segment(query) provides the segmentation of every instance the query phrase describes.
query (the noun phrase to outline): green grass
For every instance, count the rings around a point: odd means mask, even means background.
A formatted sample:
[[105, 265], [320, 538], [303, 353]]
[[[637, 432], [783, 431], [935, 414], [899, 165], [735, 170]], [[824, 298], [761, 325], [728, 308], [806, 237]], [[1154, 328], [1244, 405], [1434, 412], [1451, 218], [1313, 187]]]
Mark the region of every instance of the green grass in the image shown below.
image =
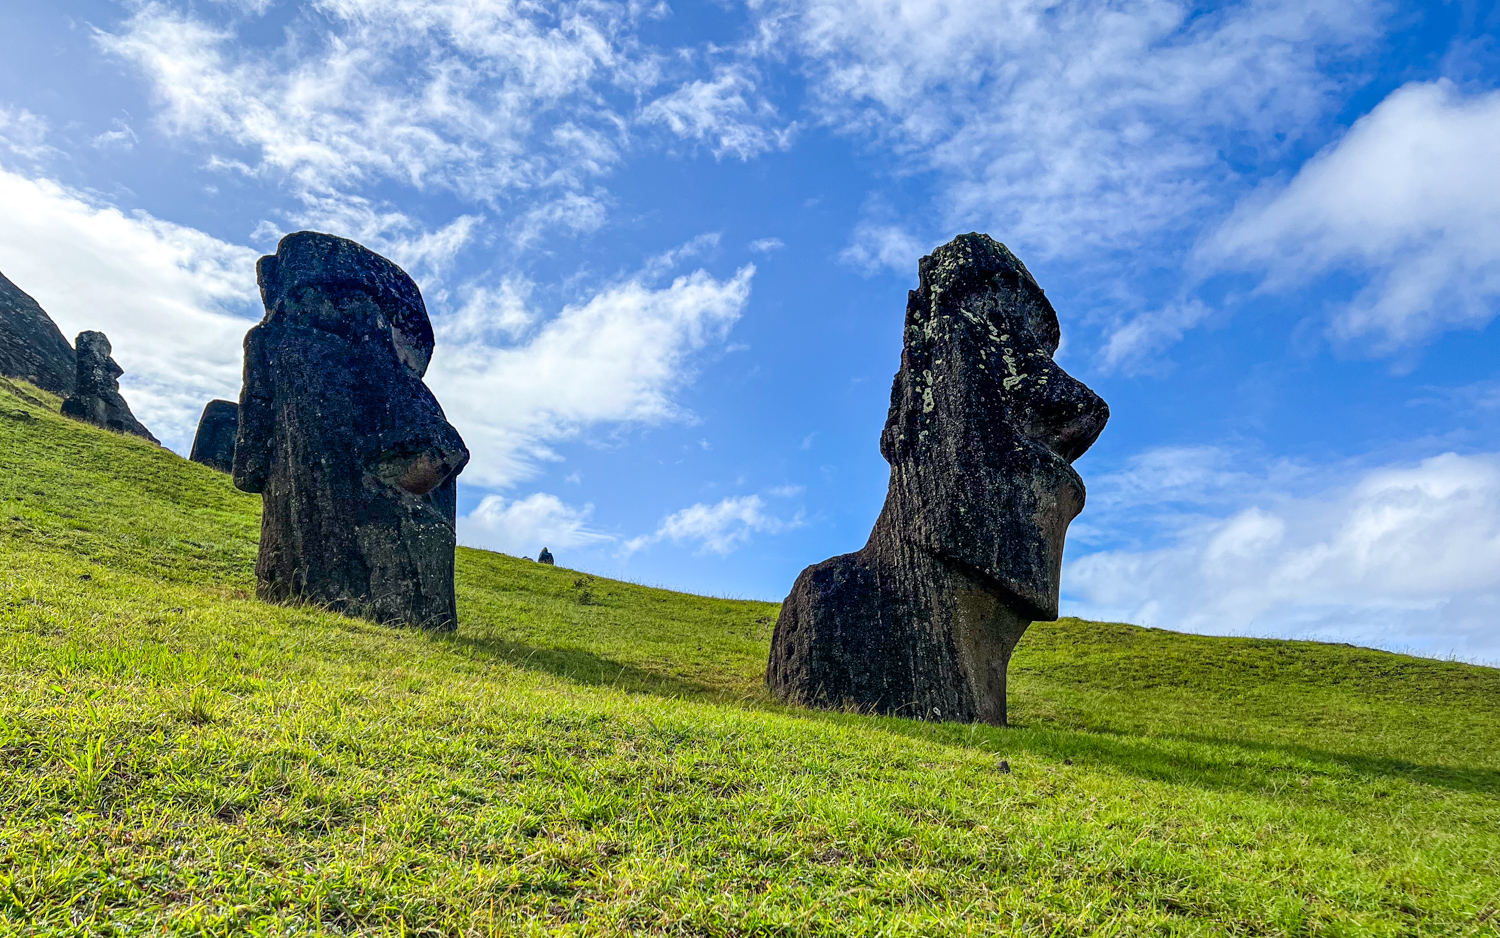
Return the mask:
[[1033, 627], [1013, 662], [1012, 730], [797, 711], [772, 704], [759, 684], [775, 605], [674, 594], [468, 549], [459, 551], [460, 630], [449, 638], [389, 629], [307, 608], [269, 607], [252, 599], [259, 500], [234, 491], [227, 478], [143, 443], [62, 420], [53, 398], [0, 382], [0, 934], [846, 935], [1500, 935], [1500, 671], [1339, 646], [1199, 637], [1073, 620]]

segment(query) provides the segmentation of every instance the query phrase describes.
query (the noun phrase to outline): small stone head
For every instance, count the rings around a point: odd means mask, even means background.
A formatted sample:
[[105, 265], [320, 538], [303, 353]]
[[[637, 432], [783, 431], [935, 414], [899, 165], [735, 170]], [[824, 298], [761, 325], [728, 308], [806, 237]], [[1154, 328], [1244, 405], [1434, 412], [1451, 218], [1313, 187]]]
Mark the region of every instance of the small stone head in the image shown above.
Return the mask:
[[967, 234], [939, 248], [919, 262], [919, 288], [910, 293], [901, 370], [897, 376], [880, 449], [893, 468], [893, 496], [900, 490], [895, 521], [910, 540], [975, 577], [1002, 589], [1008, 604], [1030, 619], [1056, 618], [1063, 547], [1067, 526], [1083, 507], [1086, 489], [1070, 464], [1090, 447], [1109, 419], [1106, 403], [1052, 360], [1061, 336], [1056, 312], [1026, 268], [1005, 246], [982, 234]]
[[112, 357], [112, 346], [104, 333], [95, 331], [83, 331], [76, 337], [75, 344], [78, 367], [79, 387], [90, 393], [98, 393], [104, 389], [118, 389], [118, 379], [124, 372]]

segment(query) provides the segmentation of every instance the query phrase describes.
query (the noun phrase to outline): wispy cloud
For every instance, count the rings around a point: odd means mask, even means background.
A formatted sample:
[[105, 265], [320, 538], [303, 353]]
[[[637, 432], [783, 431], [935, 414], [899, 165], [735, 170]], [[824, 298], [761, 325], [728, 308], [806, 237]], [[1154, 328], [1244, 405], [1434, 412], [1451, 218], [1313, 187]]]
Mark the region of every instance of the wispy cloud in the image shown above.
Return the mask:
[[0, 107], [0, 150], [27, 160], [38, 160], [58, 152], [47, 142], [49, 127], [44, 119], [24, 108]]
[[625, 553], [632, 553], [664, 540], [676, 543], [697, 543], [700, 552], [727, 555], [745, 544], [757, 533], [776, 534], [799, 526], [803, 523], [800, 515], [789, 520], [778, 518], [768, 513], [763, 499], [756, 495], [727, 497], [713, 505], [698, 503], [667, 516], [654, 533], [633, 538], [624, 544]]
[[641, 113], [642, 122], [663, 124], [679, 137], [705, 144], [716, 157], [733, 156], [745, 161], [769, 150], [785, 150], [790, 146], [797, 130], [796, 122], [782, 123], [771, 103], [758, 93], [753, 72], [744, 65], [721, 67], [711, 79], [697, 79], [683, 84], [675, 91], [653, 101]]
[[884, 268], [907, 274], [915, 272], [918, 259], [926, 254], [933, 246], [921, 241], [902, 226], [862, 221], [856, 225], [849, 245], [839, 255], [842, 261], [872, 274]]
[[1004, 0], [982, 3], [931, 3], [924, 0], [781, 0], [764, 4], [766, 28], [801, 53], [813, 80], [814, 106], [825, 122], [855, 136], [877, 141], [896, 155], [895, 169], [934, 173], [940, 203], [920, 238], [945, 240], [954, 231], [980, 225], [1025, 251], [1075, 256], [1198, 225], [1205, 209], [1222, 204], [1235, 175], [1222, 155], [1230, 142], [1241, 154], [1274, 152], [1336, 105], [1339, 82], [1325, 67], [1330, 61], [1370, 43], [1377, 35], [1381, 4], [1326, 0], [1248, 0], [1206, 12], [1184, 0], [1132, 0], [1108, 5], [1075, 0]]
[[640, 13], [633, 5], [600, 2], [535, 5], [503, 0], [432, 0], [376, 3], [365, 0], [314, 0], [295, 21], [282, 48], [268, 49], [240, 41], [241, 21], [206, 19], [180, 3], [148, 2], [117, 32], [97, 35], [102, 48], [142, 70], [160, 104], [159, 125], [169, 133], [202, 138], [216, 149], [231, 148], [224, 163], [287, 182], [304, 195], [325, 196], [388, 179], [421, 190], [446, 189], [472, 199], [493, 201], [520, 192], [580, 193], [588, 180], [609, 171], [619, 159], [622, 117], [605, 103], [605, 90], [639, 91], [656, 81], [656, 56], [637, 45], [631, 30]]
[[1105, 372], [1122, 371], [1128, 373], [1150, 372], [1158, 364], [1151, 360], [1151, 356], [1177, 342], [1190, 330], [1211, 317], [1213, 311], [1199, 299], [1191, 297], [1154, 310], [1138, 313], [1114, 329], [1108, 336], [1099, 354], [1100, 364]]

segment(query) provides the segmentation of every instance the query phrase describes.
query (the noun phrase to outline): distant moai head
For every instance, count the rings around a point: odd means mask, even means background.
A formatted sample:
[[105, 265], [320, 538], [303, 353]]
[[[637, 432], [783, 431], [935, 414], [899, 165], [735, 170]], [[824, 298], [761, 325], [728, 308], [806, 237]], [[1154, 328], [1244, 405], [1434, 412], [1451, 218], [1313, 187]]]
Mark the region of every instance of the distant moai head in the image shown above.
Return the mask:
[[112, 346], [103, 332], [82, 331], [75, 340], [76, 379], [73, 392], [62, 404], [61, 411], [64, 415], [116, 431], [140, 436], [154, 443], [159, 442], [132, 414], [120, 391], [118, 379], [124, 372], [112, 357]]
[[232, 471], [236, 438], [238, 433], [239, 412], [238, 403], [222, 400], [212, 400], [206, 405], [201, 417], [190, 452], [190, 460], [227, 473]]
[[893, 467], [893, 489], [905, 494], [887, 503], [904, 537], [1004, 589], [1018, 611], [1031, 619], [1056, 619], [1063, 545], [1068, 524], [1084, 508], [1085, 486], [1070, 464], [1091, 446], [1109, 418], [1106, 402], [1052, 361], [1061, 337], [1056, 312], [1026, 268], [1005, 246], [982, 234], [972, 233], [954, 239], [920, 261], [918, 289], [909, 293], [902, 364], [895, 382], [880, 451]]
[[260, 258], [257, 270], [266, 315], [245, 337], [245, 375], [234, 456], [235, 485], [265, 497], [258, 594], [271, 600], [306, 599], [365, 614], [382, 621], [445, 629], [454, 627], [453, 561], [456, 479], [470, 455], [422, 379], [433, 352], [434, 334], [418, 287], [397, 265], [354, 242], [314, 231], [283, 237], [275, 254]]
[[118, 379], [124, 371], [112, 358], [112, 346], [105, 334], [97, 331], [82, 331], [75, 339], [75, 350], [77, 361], [77, 390], [80, 394], [99, 395], [108, 391], [118, 391]]

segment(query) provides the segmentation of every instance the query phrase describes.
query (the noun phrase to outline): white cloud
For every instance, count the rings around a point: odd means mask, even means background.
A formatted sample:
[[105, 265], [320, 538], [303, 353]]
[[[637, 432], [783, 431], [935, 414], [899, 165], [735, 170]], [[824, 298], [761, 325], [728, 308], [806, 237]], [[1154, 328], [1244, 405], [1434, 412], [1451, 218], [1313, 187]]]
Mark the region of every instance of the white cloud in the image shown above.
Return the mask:
[[607, 217], [607, 209], [603, 199], [577, 193], [568, 193], [557, 198], [532, 207], [520, 216], [512, 226], [512, 239], [519, 249], [529, 247], [550, 231], [559, 230], [575, 234], [590, 233], [602, 227]]
[[323, 195], [384, 179], [422, 189], [442, 187], [484, 201], [522, 190], [572, 190], [617, 163], [621, 118], [602, 103], [604, 89], [642, 90], [656, 79], [655, 57], [639, 49], [630, 32], [638, 12], [630, 5], [602, 2], [535, 4], [498, 0], [312, 0], [280, 49], [265, 49], [243, 40], [236, 25], [218, 25], [186, 11], [184, 3], [146, 2], [118, 33], [99, 33], [102, 48], [139, 68], [151, 83], [163, 129], [241, 148], [243, 155], [225, 155], [225, 163], [291, 182], [302, 194]]
[[652, 102], [641, 113], [642, 122], [663, 124], [679, 137], [707, 144], [717, 159], [727, 155], [746, 160], [770, 150], [785, 150], [790, 146], [797, 128], [795, 122], [781, 127], [775, 110], [758, 92], [754, 80], [744, 67], [721, 67], [712, 80], [694, 80], [683, 84], [675, 91]]
[[1147, 360], [1150, 355], [1176, 342], [1188, 331], [1208, 318], [1212, 311], [1198, 299], [1191, 299], [1169, 304], [1160, 309], [1137, 314], [1111, 332], [1100, 352], [1100, 363], [1106, 372], [1123, 371], [1134, 373], [1150, 370], [1152, 363]]
[[1376, 37], [1380, 4], [1325, 0], [1250, 0], [1207, 12], [1187, 0], [1135, 0], [1106, 4], [1077, 0], [980, 0], [940, 4], [925, 0], [771, 0], [763, 5], [765, 29], [784, 32], [804, 57], [814, 82], [815, 105], [825, 121], [852, 134], [870, 137], [895, 151], [898, 171], [932, 171], [938, 176], [941, 209], [921, 237], [940, 239], [978, 225], [1023, 250], [1075, 255], [1107, 247], [1135, 246], [1139, 239], [1194, 224], [1206, 207], [1217, 206], [1234, 174], [1222, 154], [1231, 148], [1242, 155], [1271, 153], [1333, 107], [1338, 81], [1323, 66]]
[[774, 237], [759, 239], [750, 242], [748, 246], [751, 251], [759, 253], [769, 253], [784, 248], [785, 244], [781, 239]]
[[536, 493], [521, 499], [508, 500], [496, 495], [486, 496], [471, 513], [458, 520], [459, 541], [467, 545], [486, 548], [521, 556], [534, 556], [543, 546], [558, 550], [586, 547], [614, 540], [612, 536], [589, 528], [593, 505], [572, 508], [552, 494]]
[[497, 286], [488, 286], [471, 281], [461, 285], [456, 292], [460, 305], [455, 313], [450, 313], [441, 320], [442, 340], [463, 344], [488, 341], [499, 342], [518, 339], [532, 328], [538, 320], [539, 314], [529, 303], [535, 285], [524, 277], [513, 276], [503, 278]]
[[766, 514], [764, 501], [757, 495], [726, 498], [713, 505], [699, 503], [665, 517], [656, 532], [631, 539], [623, 546], [628, 554], [664, 540], [680, 543], [686, 541], [698, 542], [700, 552], [727, 555], [749, 541], [755, 533], [775, 534], [802, 525], [800, 516], [789, 521]]
[[850, 244], [840, 254], [840, 259], [871, 274], [885, 267], [906, 275], [915, 274], [918, 259], [928, 253], [930, 248], [900, 226], [863, 221], [856, 225]]
[[641, 276], [608, 287], [585, 302], [565, 307], [558, 315], [534, 327], [522, 345], [504, 344], [528, 314], [517, 313], [514, 300], [466, 306], [459, 317], [435, 322], [440, 340], [428, 381], [475, 455], [464, 480], [481, 486], [502, 487], [533, 475], [538, 462], [555, 458], [550, 446], [596, 423], [653, 423], [687, 416], [671, 396], [692, 374], [691, 353], [723, 339], [748, 302], [755, 267], [747, 265], [723, 281], [700, 269], [657, 289]]
[[667, 250], [649, 258], [643, 268], [641, 276], [648, 279], [664, 276], [690, 259], [711, 255], [721, 242], [721, 233], [711, 232], [696, 236], [678, 247]]
[[48, 134], [48, 125], [44, 119], [24, 108], [0, 107], [0, 149], [27, 160], [37, 160], [56, 152], [46, 141]]
[[100, 149], [114, 149], [131, 150], [139, 140], [138, 134], [124, 121], [117, 118], [112, 123], [115, 129], [96, 135], [92, 141], [93, 146]]
[[[1302, 498], [1261, 494], [1226, 517], [1206, 518], [1184, 526], [1163, 549], [1102, 551], [1068, 562], [1064, 575], [1070, 613], [1213, 634], [1255, 634], [1342, 641], [1491, 660], [1500, 656], [1500, 454], [1459, 455], [1448, 453], [1415, 464], [1370, 470], [1351, 481]], [[1229, 493], [1247, 481], [1218, 465], [1200, 476], [1164, 479], [1165, 499], [1176, 498], [1169, 491]]]
[[1309, 162], [1283, 190], [1251, 200], [1201, 249], [1204, 261], [1218, 266], [1265, 269], [1267, 290], [1290, 290], [1338, 268], [1369, 275], [1369, 283], [1332, 323], [1335, 338], [1368, 340], [1384, 352], [1407, 345], [1445, 328], [1482, 326], [1500, 311], [1500, 178], [1500, 92], [1465, 97], [1448, 81], [1409, 84], [1392, 93], [1338, 142]]
[[254, 268], [257, 252], [139, 212], [128, 214], [46, 179], [34, 179], [0, 169], [0, 203], [5, 206], [4, 224], [0, 224], [0, 269], [45, 308], [70, 341], [80, 330], [93, 329], [107, 333], [124, 374], [122, 385], [134, 412], [164, 442], [182, 451], [190, 444], [203, 405], [213, 397], [237, 398], [240, 384], [242, 336], [260, 314]]

